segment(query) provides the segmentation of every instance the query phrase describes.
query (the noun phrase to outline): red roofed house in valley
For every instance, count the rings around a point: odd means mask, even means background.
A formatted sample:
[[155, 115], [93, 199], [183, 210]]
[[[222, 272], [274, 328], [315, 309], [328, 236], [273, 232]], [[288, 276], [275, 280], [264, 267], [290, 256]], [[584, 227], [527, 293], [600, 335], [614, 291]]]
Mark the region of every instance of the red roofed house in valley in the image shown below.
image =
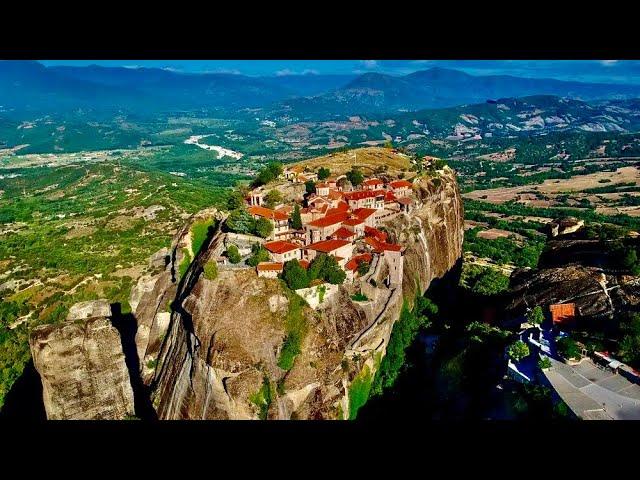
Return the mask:
[[354, 210], [360, 208], [365, 208], [384, 209], [385, 190], [360, 190], [344, 193], [343, 196], [344, 200], [348, 203], [350, 208]]
[[398, 197], [406, 196], [410, 194], [412, 190], [412, 183], [405, 180], [396, 180], [398, 181], [393, 181], [389, 183], [389, 187], [394, 193]]
[[283, 263], [293, 259], [301, 259], [301, 253], [300, 246], [294, 243], [286, 241], [281, 241], [266, 242], [263, 246], [270, 254], [271, 259], [275, 262], [279, 262]]
[[350, 215], [346, 212], [342, 212], [336, 214], [330, 215], [317, 219], [306, 224], [305, 228], [307, 232], [306, 240], [306, 244], [314, 243], [325, 240], [333, 235], [333, 234]]
[[252, 206], [248, 208], [248, 212], [255, 218], [266, 218], [271, 222], [274, 228], [272, 233], [269, 239], [288, 238], [289, 233], [288, 216], [286, 214], [260, 206]]
[[278, 262], [262, 262], [257, 265], [256, 271], [259, 277], [275, 278], [283, 271], [283, 264]]
[[310, 261], [314, 259], [318, 254], [323, 253], [337, 257], [339, 257], [339, 262], [342, 266], [346, 260], [352, 256], [353, 248], [352, 242], [347, 240], [324, 240], [304, 247], [304, 257]]

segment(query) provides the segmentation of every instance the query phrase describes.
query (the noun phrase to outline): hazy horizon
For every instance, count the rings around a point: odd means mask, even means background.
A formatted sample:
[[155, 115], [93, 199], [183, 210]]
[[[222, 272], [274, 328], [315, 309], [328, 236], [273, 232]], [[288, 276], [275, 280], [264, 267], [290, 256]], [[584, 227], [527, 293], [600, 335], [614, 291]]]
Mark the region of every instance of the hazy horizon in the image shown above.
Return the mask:
[[147, 68], [157, 68], [186, 73], [228, 73], [255, 76], [274, 76], [316, 74], [329, 75], [356, 75], [368, 72], [402, 75], [434, 67], [449, 68], [459, 70], [475, 75], [510, 75], [534, 78], [551, 78], [561, 80], [606, 83], [640, 84], [640, 61], [630, 60], [38, 60], [46, 66], [87, 66], [93, 64], [108, 67]]

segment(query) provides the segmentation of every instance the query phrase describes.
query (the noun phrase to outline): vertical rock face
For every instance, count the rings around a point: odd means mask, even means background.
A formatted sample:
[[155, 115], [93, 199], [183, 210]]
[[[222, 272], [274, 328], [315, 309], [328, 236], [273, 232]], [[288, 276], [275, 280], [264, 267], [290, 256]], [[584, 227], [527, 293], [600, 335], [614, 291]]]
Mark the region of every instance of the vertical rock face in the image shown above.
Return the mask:
[[82, 303], [72, 310], [66, 322], [56, 325], [45, 325], [35, 328], [30, 337], [30, 346], [35, 368], [40, 375], [43, 387], [43, 400], [48, 419], [82, 419], [86, 420], [105, 419], [123, 419], [134, 413], [134, 397], [119, 334], [105, 314], [110, 314], [109, 304], [103, 301]]
[[[367, 285], [345, 285], [315, 310], [305, 307], [303, 313], [306, 328], [293, 367], [286, 371], [278, 367], [278, 359], [287, 338], [287, 315], [291, 315], [291, 305], [279, 282], [257, 277], [253, 270], [222, 270], [216, 280], [207, 280], [201, 275], [202, 267], [215, 248], [216, 240], [194, 261], [178, 289], [169, 329], [158, 358], [155, 374], [153, 400], [160, 419], [240, 419], [259, 418], [282, 419], [335, 419], [349, 417], [349, 386], [355, 376], [366, 367], [373, 375], [385, 351], [394, 323], [398, 319], [404, 297], [410, 301], [427, 289], [432, 279], [444, 275], [462, 255], [463, 217], [462, 203], [454, 173], [447, 169], [437, 178], [424, 178], [416, 182], [418, 205], [411, 214], [402, 214], [385, 225], [393, 240], [405, 245], [402, 285], [385, 286], [384, 278], [388, 275], [388, 265], [382, 261], [376, 263], [365, 278]], [[352, 302], [351, 295], [365, 286], [369, 302]], [[269, 401], [259, 407], [266, 390]]]

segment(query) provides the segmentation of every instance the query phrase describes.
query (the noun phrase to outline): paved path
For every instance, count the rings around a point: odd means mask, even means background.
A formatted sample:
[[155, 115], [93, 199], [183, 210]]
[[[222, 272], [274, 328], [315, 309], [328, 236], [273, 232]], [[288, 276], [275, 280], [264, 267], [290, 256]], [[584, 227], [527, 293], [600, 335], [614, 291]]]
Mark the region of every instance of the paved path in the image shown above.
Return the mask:
[[640, 420], [640, 386], [630, 382], [623, 377], [597, 367], [590, 359], [586, 359], [577, 366], [570, 366], [551, 358], [552, 367], [544, 373], [556, 391], [565, 402], [580, 418], [589, 419]]

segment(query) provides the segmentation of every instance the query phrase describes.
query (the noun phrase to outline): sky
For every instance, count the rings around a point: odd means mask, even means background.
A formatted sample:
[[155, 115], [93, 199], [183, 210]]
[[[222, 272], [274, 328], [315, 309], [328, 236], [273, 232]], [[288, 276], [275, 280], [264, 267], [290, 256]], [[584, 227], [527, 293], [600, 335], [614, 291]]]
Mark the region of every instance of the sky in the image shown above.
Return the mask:
[[307, 60], [118, 60], [40, 60], [45, 65], [67, 65], [84, 66], [94, 64], [105, 66], [142, 67], [162, 68], [187, 73], [207, 72], [243, 74], [252, 76], [269, 75], [336, 74], [360, 74], [366, 72], [377, 72], [398, 75], [406, 74], [434, 67], [454, 68], [475, 75], [505, 74], [535, 78], [551, 78], [589, 82], [620, 83], [629, 83], [640, 84], [640, 61], [626, 60]]

